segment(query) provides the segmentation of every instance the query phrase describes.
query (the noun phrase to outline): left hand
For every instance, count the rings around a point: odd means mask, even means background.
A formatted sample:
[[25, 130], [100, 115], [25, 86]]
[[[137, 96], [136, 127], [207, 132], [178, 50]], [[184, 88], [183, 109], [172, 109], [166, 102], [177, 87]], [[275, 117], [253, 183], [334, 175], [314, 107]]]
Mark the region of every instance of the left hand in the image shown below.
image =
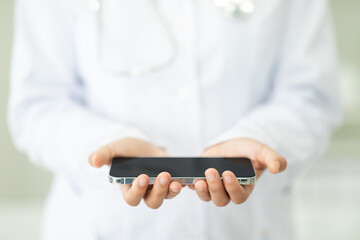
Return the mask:
[[[287, 163], [284, 157], [281, 156], [269, 147], [255, 140], [243, 138], [239, 138], [223, 142], [208, 148], [203, 152], [202, 157], [246, 157], [251, 159], [258, 179], [267, 167], [271, 173], [276, 174], [285, 170]], [[195, 189], [200, 199], [204, 201], [212, 201], [217, 206], [226, 206], [231, 201], [236, 204], [240, 204], [246, 201], [254, 188], [254, 185], [240, 185], [234, 174], [230, 171], [226, 171], [222, 173], [223, 181], [220, 179], [220, 175], [216, 169], [210, 168], [205, 172], [206, 180], [199, 179], [194, 183], [196, 184], [188, 187]]]

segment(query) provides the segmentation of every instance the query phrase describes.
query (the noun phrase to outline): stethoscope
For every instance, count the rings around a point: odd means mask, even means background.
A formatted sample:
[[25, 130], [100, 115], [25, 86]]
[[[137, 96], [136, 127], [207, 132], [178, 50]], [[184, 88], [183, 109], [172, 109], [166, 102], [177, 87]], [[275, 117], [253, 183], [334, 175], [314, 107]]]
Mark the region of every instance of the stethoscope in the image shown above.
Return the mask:
[[[171, 47], [172, 51], [170, 55], [167, 59], [160, 63], [149, 66], [136, 66], [130, 69], [122, 70], [109, 69], [108, 67], [104, 66], [102, 59], [101, 38], [101, 32], [102, 28], [101, 24], [102, 2], [104, 0], [90, 0], [90, 6], [91, 10], [95, 13], [96, 17], [96, 52], [99, 65], [106, 72], [112, 75], [128, 77], [137, 77], [147, 75], [157, 71], [163, 69], [168, 66], [173, 62], [176, 57], [178, 50], [177, 43], [168, 23], [164, 17], [157, 4], [157, 0], [153, 0], [154, 4], [153, 3], [154, 10], [159, 18], [160, 22], [161, 22], [170, 42]], [[214, 5], [220, 10], [227, 16], [233, 18], [242, 18], [251, 15], [254, 11], [254, 0], [213, 0]]]

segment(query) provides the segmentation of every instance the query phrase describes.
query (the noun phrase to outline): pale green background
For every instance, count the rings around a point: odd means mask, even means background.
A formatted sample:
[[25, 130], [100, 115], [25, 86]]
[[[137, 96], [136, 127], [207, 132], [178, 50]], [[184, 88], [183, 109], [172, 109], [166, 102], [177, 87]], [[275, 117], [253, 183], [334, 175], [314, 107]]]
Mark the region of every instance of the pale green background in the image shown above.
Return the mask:
[[[312, 239], [360, 239], [360, 177], [359, 173], [360, 165], [360, 16], [360, 0], [332, 0], [333, 9], [338, 38], [340, 65], [340, 77], [339, 81], [345, 113], [344, 124], [336, 134], [325, 157], [299, 179], [296, 185], [294, 197], [294, 218], [299, 239], [307, 240]], [[41, 212], [42, 204], [50, 185], [52, 175], [31, 164], [24, 155], [15, 150], [10, 140], [6, 123], [6, 108], [8, 93], [10, 57], [13, 25], [13, 0], [0, 0], [0, 239], [38, 239], [40, 234]]]

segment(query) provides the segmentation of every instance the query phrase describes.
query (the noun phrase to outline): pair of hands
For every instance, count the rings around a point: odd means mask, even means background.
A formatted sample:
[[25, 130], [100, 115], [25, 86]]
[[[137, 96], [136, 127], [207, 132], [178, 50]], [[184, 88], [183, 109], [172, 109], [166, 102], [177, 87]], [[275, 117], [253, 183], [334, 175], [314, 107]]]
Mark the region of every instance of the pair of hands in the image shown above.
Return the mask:
[[[242, 138], [238, 138], [221, 143], [208, 148], [203, 152], [202, 157], [246, 157], [251, 159], [258, 179], [267, 168], [273, 174], [280, 173], [286, 169], [286, 160], [281, 156], [269, 147], [255, 140]], [[206, 180], [199, 179], [192, 185], [188, 187], [195, 190], [200, 199], [204, 201], [212, 201], [217, 206], [225, 206], [231, 201], [236, 204], [240, 204], [246, 201], [253, 189], [255, 185], [240, 185], [235, 176], [231, 171], [222, 172], [223, 182], [217, 170], [211, 168], [205, 171]], [[148, 186], [149, 178], [146, 174], [141, 175], [130, 185], [121, 185], [121, 189], [125, 200], [130, 206], [137, 206], [143, 198], [147, 206], [154, 209], [159, 208], [165, 199], [170, 199], [176, 197], [180, 192], [183, 187], [178, 181], [171, 181], [170, 173], [164, 172], [159, 174], [152, 186]], [[168, 155], [160, 148], [144, 141], [132, 138], [126, 138], [111, 143], [102, 147], [98, 150], [89, 156], [89, 163], [94, 167], [100, 168], [104, 165], [109, 165], [114, 157], [121, 156], [127, 156], [131, 157], [144, 156], [163, 157]]]

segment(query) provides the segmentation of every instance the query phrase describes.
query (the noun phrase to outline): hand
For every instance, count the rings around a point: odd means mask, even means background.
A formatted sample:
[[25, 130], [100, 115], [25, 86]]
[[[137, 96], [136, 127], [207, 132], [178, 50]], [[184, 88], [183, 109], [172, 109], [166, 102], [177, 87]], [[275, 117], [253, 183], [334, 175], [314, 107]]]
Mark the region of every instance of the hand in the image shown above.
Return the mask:
[[[169, 199], [173, 198], [179, 194], [183, 186], [179, 182], [173, 181], [171, 183], [171, 177], [169, 173], [163, 172], [158, 175], [153, 186], [148, 186], [149, 178], [147, 175], [143, 174], [137, 177], [133, 184], [123, 184], [120, 186], [125, 200], [130, 206], [137, 206], [143, 198], [148, 207], [155, 209], [160, 207], [165, 199]], [[104, 165], [109, 165], [114, 157], [123, 156], [129, 157], [144, 156], [162, 157], [167, 155], [162, 149], [147, 142], [132, 138], [126, 138], [111, 143], [104, 146], [89, 156], [89, 163], [98, 169]]]
[[[203, 157], [246, 157], [252, 160], [255, 171], [258, 179], [262, 174], [267, 167], [272, 174], [283, 172], [286, 168], [286, 160], [272, 149], [269, 147], [257, 141], [250, 139], [239, 138], [224, 142], [208, 148], [202, 154]], [[216, 206], [226, 206], [230, 201], [230, 200], [236, 204], [240, 204], [246, 201], [253, 189], [255, 185], [241, 185], [231, 171], [226, 171], [222, 174], [223, 180], [222, 182], [219, 174], [216, 169], [209, 169], [205, 172], [206, 180], [197, 180], [194, 185], [189, 187], [196, 190], [196, 192], [202, 201], [208, 201], [212, 200]]]

